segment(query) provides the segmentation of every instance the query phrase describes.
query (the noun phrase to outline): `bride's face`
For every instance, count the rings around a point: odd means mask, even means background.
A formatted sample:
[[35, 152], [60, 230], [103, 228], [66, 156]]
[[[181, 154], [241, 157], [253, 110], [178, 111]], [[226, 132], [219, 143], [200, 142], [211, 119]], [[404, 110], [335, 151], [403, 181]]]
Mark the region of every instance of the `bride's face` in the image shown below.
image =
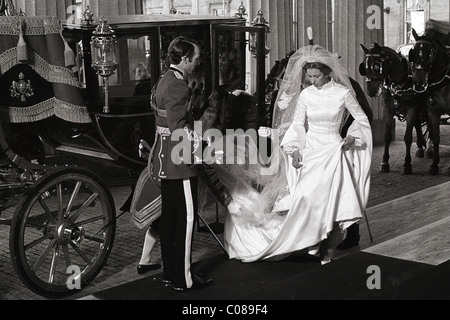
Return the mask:
[[306, 76], [307, 74], [307, 79], [310, 83], [316, 87], [316, 88], [321, 89], [323, 85], [328, 81], [327, 77], [323, 72], [318, 69], [314, 68], [309, 68], [311, 69], [307, 69]]

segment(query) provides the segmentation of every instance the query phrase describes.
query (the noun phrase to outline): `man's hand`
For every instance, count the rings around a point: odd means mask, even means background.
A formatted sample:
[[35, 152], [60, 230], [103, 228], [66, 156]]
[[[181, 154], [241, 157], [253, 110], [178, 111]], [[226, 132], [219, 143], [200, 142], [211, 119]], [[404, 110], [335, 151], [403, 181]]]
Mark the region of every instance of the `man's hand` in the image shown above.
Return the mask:
[[344, 143], [342, 147], [344, 150], [345, 151], [349, 150], [355, 142], [355, 137], [349, 135], [344, 138]]
[[267, 127], [260, 127], [258, 130], [258, 135], [265, 138], [270, 138], [271, 134], [271, 128]]
[[292, 159], [292, 165], [297, 169], [301, 168], [304, 164], [302, 162], [302, 157], [299, 150], [295, 150], [291, 155]]

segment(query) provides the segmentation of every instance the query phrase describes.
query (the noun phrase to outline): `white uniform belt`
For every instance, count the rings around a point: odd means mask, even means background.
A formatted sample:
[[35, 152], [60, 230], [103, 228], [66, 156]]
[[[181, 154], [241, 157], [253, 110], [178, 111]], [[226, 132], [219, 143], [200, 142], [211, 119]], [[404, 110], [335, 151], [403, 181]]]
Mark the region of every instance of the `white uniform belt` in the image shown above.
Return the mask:
[[163, 117], [167, 117], [167, 111], [164, 109], [157, 108], [156, 111], [158, 116]]
[[156, 132], [160, 134], [168, 134], [170, 135], [171, 133], [169, 128], [165, 127], [157, 126], [156, 128]]

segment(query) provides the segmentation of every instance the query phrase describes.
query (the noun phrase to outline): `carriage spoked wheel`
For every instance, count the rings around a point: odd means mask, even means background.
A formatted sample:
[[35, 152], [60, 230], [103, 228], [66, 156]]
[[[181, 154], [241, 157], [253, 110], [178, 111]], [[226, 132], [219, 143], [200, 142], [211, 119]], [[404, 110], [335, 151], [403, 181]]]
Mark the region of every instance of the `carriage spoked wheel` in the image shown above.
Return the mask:
[[82, 289], [97, 276], [105, 264], [112, 249], [116, 227], [115, 206], [111, 193], [102, 180], [90, 171], [74, 167], [67, 167], [62, 169], [57, 169], [45, 175], [35, 183], [29, 192], [23, 196], [16, 208], [10, 231], [10, 252], [13, 265], [16, 272], [27, 287], [31, 290], [43, 296], [53, 298], [62, 298], [75, 293]]

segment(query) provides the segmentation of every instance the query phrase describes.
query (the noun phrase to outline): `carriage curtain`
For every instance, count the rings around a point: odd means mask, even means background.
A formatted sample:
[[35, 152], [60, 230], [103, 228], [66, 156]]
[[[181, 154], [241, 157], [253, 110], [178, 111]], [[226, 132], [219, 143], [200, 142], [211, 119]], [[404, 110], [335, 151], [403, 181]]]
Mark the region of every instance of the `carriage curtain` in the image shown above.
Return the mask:
[[41, 81], [31, 82], [24, 73], [20, 72], [15, 79], [6, 85], [10, 86], [10, 96], [4, 96], [0, 102], [0, 115], [8, 121], [18, 123], [38, 121], [54, 115], [67, 121], [78, 123], [90, 123], [91, 119], [87, 108], [82, 97], [78, 81], [69, 67], [74, 64], [73, 54], [62, 36], [62, 25], [57, 17], [33, 17], [15, 16], [9, 17], [1, 16], [0, 21], [0, 77], [4, 79], [12, 76], [9, 72], [16, 66], [29, 65], [40, 77], [52, 84], [53, 96], [32, 105], [25, 103], [27, 96], [37, 97], [40, 93], [38, 89], [41, 85]]

